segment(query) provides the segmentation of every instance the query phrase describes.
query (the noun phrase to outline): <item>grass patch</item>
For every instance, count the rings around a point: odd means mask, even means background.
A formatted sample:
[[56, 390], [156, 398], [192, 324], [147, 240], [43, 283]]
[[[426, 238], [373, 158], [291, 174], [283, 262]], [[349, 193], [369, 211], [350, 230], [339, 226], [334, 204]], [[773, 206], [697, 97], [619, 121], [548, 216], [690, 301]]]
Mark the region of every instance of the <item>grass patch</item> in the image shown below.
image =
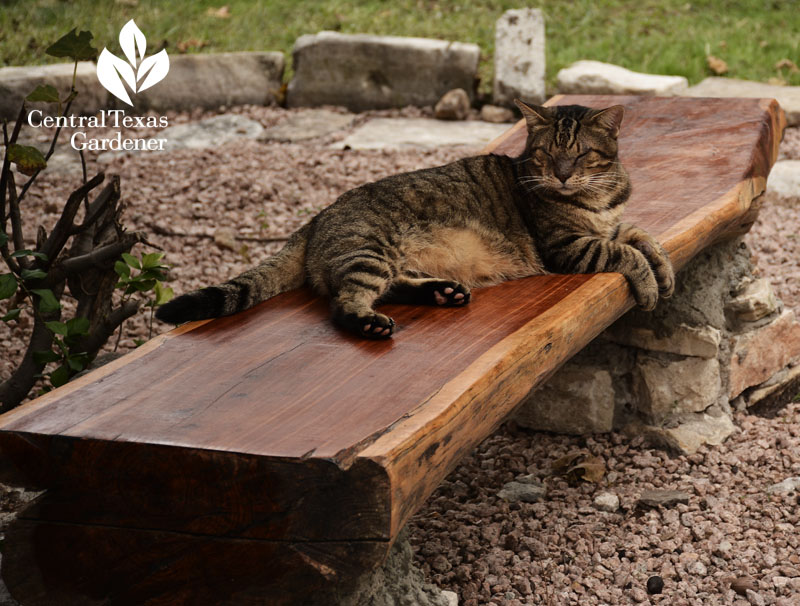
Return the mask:
[[[50, 0], [4, 1], [0, 16], [0, 65], [42, 64], [52, 61], [43, 50], [72, 27], [92, 30], [98, 49], [106, 46], [113, 52], [119, 52], [117, 37], [121, 26], [132, 17], [148, 38], [148, 54], [165, 46], [169, 52], [211, 52], [245, 50], [280, 50], [290, 59], [292, 44], [299, 35], [328, 30], [351, 33], [429, 37], [477, 43], [483, 49], [480, 66], [481, 90], [491, 90], [494, 23], [506, 9], [525, 4], [515, 0], [476, 0], [472, 2], [416, 0], [365, 0], [355, 3], [344, 0], [268, 0], [256, 3], [249, 0], [175, 0], [170, 2], [154, 0]], [[556, 0], [544, 0], [536, 4], [545, 13], [547, 34], [547, 83], [552, 89], [557, 71], [578, 59], [593, 59], [618, 64], [637, 71], [686, 76], [692, 84], [711, 74], [704, 59], [709, 52], [729, 64], [727, 76], [762, 81], [779, 78], [791, 85], [800, 85], [800, 73], [776, 66], [784, 58], [800, 65], [800, 11], [795, 0]], [[228, 5], [229, 18], [211, 17], [206, 11]]]

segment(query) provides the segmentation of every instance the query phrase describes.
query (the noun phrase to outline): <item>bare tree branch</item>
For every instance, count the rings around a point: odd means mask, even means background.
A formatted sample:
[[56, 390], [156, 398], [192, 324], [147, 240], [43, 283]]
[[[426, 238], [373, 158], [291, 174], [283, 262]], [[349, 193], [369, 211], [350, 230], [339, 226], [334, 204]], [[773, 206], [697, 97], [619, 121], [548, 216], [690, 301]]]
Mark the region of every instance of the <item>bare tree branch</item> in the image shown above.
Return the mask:
[[132, 246], [137, 243], [142, 242], [145, 238], [144, 234], [140, 232], [129, 232], [124, 234], [121, 240], [111, 244], [95, 249], [90, 253], [80, 256], [67, 259], [62, 262], [61, 266], [66, 273], [77, 273], [85, 270], [91, 267], [100, 267], [109, 261], [118, 258], [124, 252], [129, 251]]
[[[8, 199], [9, 215], [11, 222], [12, 235], [15, 251], [19, 251], [24, 249], [24, 237], [20, 212], [16, 191], [16, 186], [13, 173], [9, 171], [8, 180]], [[19, 264], [20, 268], [27, 269], [30, 265], [30, 260], [26, 257], [20, 257], [16, 260]]]
[[72, 226], [77, 212], [83, 199], [84, 195], [93, 189], [103, 181], [105, 177], [104, 173], [99, 173], [88, 182], [71, 193], [57, 222], [43, 246], [41, 251], [51, 260], [57, 256], [72, 233]]
[[84, 350], [93, 358], [99, 350], [123, 322], [138, 312], [140, 306], [139, 301], [129, 300], [114, 310], [85, 338], [78, 342], [78, 347]]

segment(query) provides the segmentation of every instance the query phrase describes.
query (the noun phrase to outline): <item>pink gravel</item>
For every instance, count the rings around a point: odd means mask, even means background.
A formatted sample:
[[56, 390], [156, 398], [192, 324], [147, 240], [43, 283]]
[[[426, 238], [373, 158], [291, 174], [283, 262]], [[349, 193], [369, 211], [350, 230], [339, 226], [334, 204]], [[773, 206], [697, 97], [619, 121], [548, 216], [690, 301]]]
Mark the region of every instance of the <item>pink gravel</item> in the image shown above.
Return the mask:
[[[444, 482], [410, 523], [410, 539], [429, 580], [459, 594], [460, 603], [468, 606], [538, 604], [663, 604], [678, 605], [749, 604], [800, 605], [800, 493], [769, 494], [767, 487], [800, 474], [800, 403], [788, 405], [775, 420], [736, 413], [737, 433], [721, 446], [678, 458], [615, 433], [583, 438], [529, 432], [507, 425], [482, 443]], [[230, 277], [278, 250], [280, 240], [347, 189], [388, 174], [445, 163], [474, 151], [462, 148], [427, 151], [336, 151], [326, 146], [344, 133], [300, 144], [247, 142], [229, 144], [215, 149], [120, 157], [105, 167], [107, 173], [120, 173], [128, 227], [149, 232], [151, 241], [165, 251], [174, 290], [179, 293]], [[787, 306], [800, 313], [800, 196], [783, 199], [768, 193], [760, 218], [747, 237], [760, 273], [768, 278]], [[45, 175], [25, 203], [29, 236], [38, 221], [51, 228], [68, 193], [80, 183], [78, 175]], [[551, 473], [551, 464], [559, 455], [583, 448], [604, 460], [608, 472], [600, 483], [572, 486]], [[495, 495], [504, 483], [531, 473], [547, 487], [547, 496], [539, 503], [507, 503]], [[28, 321], [15, 328], [0, 325], [0, 380], [7, 378], [23, 346]], [[654, 488], [685, 490], [690, 494], [689, 504], [651, 510], [635, 507], [639, 493]], [[271, 127], [285, 119], [292, 109], [243, 107], [230, 109]], [[125, 352], [148, 334], [145, 315], [127, 323], [119, 347]], [[592, 499], [602, 491], [618, 495], [622, 506], [615, 514], [596, 510]], [[800, 128], [788, 130], [781, 149], [783, 158], [800, 158]], [[732, 579], [752, 576], [751, 592], [740, 596], [731, 589]], [[652, 575], [663, 577], [663, 594], [648, 595], [645, 584]], [[170, 114], [170, 125], [208, 117], [211, 113]], [[369, 112], [369, 115], [421, 115], [427, 111]], [[98, 169], [90, 158], [90, 176]], [[168, 329], [157, 323], [156, 333]]]

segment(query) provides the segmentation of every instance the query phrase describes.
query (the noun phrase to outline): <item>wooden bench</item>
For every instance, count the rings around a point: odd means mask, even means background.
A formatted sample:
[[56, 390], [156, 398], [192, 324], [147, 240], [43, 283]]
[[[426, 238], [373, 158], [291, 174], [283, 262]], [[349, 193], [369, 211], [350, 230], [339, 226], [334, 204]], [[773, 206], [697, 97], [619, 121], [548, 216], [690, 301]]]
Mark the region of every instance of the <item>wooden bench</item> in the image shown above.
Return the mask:
[[[634, 304], [620, 274], [538, 276], [479, 290], [467, 309], [387, 306], [400, 327], [391, 341], [361, 341], [335, 329], [328, 319], [327, 304], [304, 289], [288, 292], [237, 316], [187, 325], [156, 338], [125, 357], [0, 417], [0, 445], [33, 485], [48, 491], [7, 530], [2, 574], [11, 591], [25, 606], [44, 604], [270, 604], [328, 604], [330, 588], [380, 564], [400, 530], [457, 462], [495, 429], [531, 389]], [[774, 100], [567, 96], [549, 102], [604, 107], [620, 102], [627, 108], [620, 139], [621, 157], [631, 175], [634, 193], [625, 217], [660, 237], [678, 269], [710, 243], [745, 232], [755, 219], [757, 203], [776, 155], [785, 119]], [[486, 150], [515, 156], [523, 148], [525, 128], [519, 123]]]

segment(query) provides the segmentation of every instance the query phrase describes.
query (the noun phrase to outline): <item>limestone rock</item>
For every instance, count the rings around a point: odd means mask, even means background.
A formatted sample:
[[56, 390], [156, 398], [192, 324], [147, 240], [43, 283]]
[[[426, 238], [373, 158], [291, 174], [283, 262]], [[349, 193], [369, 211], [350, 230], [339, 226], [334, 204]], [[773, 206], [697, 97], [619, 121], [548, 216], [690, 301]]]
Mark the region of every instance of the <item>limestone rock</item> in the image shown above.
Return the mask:
[[800, 491], [800, 477], [789, 477], [781, 482], [770, 486], [767, 491], [772, 494], [784, 494], [797, 491]]
[[758, 82], [719, 77], [710, 77], [691, 87], [683, 94], [687, 96], [702, 97], [739, 97], [762, 98], [773, 98], [777, 100], [785, 112], [789, 127], [800, 124], [800, 86], [785, 86], [771, 85]]
[[779, 410], [800, 391], [800, 361], [797, 365], [784, 368], [763, 383], [747, 391], [742, 395], [744, 408], [756, 407], [756, 414], [768, 416]]
[[[49, 84], [55, 87], [62, 97], [66, 97], [71, 87], [74, 67], [74, 63], [62, 63], [53, 65], [9, 67], [0, 68], [0, 119], [16, 120], [23, 100], [29, 94], [40, 84]], [[84, 61], [78, 63], [76, 77], [76, 88], [79, 92], [70, 109], [70, 113], [78, 115], [92, 115], [108, 105], [110, 95], [99, 83], [96, 73], [96, 65], [92, 62]], [[41, 109], [45, 114], [56, 115], [55, 105], [38, 102], [29, 104], [29, 109]]]
[[703, 445], [719, 445], [736, 430], [731, 418], [725, 414], [715, 417], [705, 413], [694, 419], [671, 428], [663, 428], [650, 426], [645, 428], [643, 433], [650, 439], [665, 445], [683, 454], [693, 454]]
[[515, 115], [511, 110], [503, 107], [486, 104], [481, 109], [480, 116], [483, 121], [494, 123], [510, 123], [515, 121]]
[[437, 103], [435, 107], [435, 118], [442, 120], [465, 120], [468, 116], [470, 108], [470, 100], [466, 91], [460, 87], [447, 92]]
[[463, 145], [481, 148], [506, 131], [507, 125], [490, 124], [480, 121], [468, 121], [454, 122], [431, 119], [375, 118], [362, 125], [342, 141], [335, 143], [334, 147], [340, 149], [389, 149], [422, 148], [439, 149], [446, 146], [456, 146]]
[[688, 89], [688, 80], [681, 76], [654, 75], [635, 72], [616, 65], [595, 61], [581, 60], [557, 72], [557, 84], [559, 93], [576, 94], [627, 94], [669, 96], [680, 95]]
[[402, 107], [407, 105], [432, 106], [449, 90], [462, 87], [472, 98], [480, 51], [478, 45], [430, 39], [367, 35], [363, 34], [346, 35], [326, 31], [313, 35], [304, 35], [296, 40], [293, 52], [295, 75], [288, 88], [287, 103], [289, 107], [329, 105], [343, 106], [353, 111], [380, 108]]
[[683, 413], [703, 411], [716, 402], [720, 394], [721, 382], [719, 361], [715, 358], [709, 359], [690, 357], [680, 360], [663, 359], [647, 354], [639, 354], [634, 379], [634, 388], [637, 408], [648, 417], [649, 422], [660, 423], [670, 416]]
[[137, 114], [147, 110], [161, 111], [174, 110], [179, 111], [199, 107], [209, 109], [243, 104], [266, 105], [276, 102], [282, 83], [285, 60], [282, 52], [252, 52], [170, 55], [170, 72], [161, 83], [136, 95], [133, 99]]
[[355, 115], [348, 113], [344, 114], [322, 109], [315, 109], [302, 111], [291, 114], [286, 121], [265, 130], [258, 140], [265, 141], [279, 141], [298, 142], [327, 135], [350, 126], [355, 118]]
[[768, 280], [763, 278], [747, 282], [736, 296], [727, 303], [725, 311], [741, 322], [754, 322], [771, 314], [778, 308], [778, 302]]
[[522, 426], [534, 429], [570, 434], [584, 434], [608, 432], [612, 430], [615, 405], [615, 396], [610, 372], [604, 368], [568, 362], [560, 369], [542, 386], [533, 391], [515, 413], [515, 420]]
[[235, 250], [237, 249], [235, 234], [233, 230], [229, 228], [219, 228], [215, 230], [213, 237], [215, 244], [222, 249]]
[[680, 504], [688, 504], [691, 495], [685, 492], [676, 490], [646, 490], [641, 495], [637, 502], [637, 506], [654, 507], [671, 507]]
[[676, 327], [671, 334], [664, 336], [658, 335], [654, 329], [642, 326], [629, 326], [623, 322], [617, 322], [603, 334], [606, 338], [616, 343], [645, 350], [672, 353], [687, 356], [693, 356], [705, 358], [716, 358], [721, 340], [721, 331], [713, 326], [705, 326], [697, 327], [681, 324]]
[[526, 102], [541, 104], [545, 99], [545, 33], [544, 18], [541, 10], [528, 8], [507, 10], [496, 23], [494, 61], [495, 73], [493, 85], [493, 101], [496, 105], [513, 106], [514, 98], [519, 98]]
[[734, 398], [747, 388], [764, 382], [800, 355], [800, 324], [791, 310], [786, 310], [771, 323], [756, 329], [732, 337], [729, 389], [729, 398]]
[[545, 498], [546, 494], [546, 489], [542, 484], [526, 482], [513, 481], [505, 484], [501, 490], [497, 492], [498, 497], [510, 502], [516, 502], [535, 503]]
[[800, 160], [783, 160], [775, 162], [771, 170], [768, 179], [767, 185], [768, 191], [774, 192], [782, 196], [789, 197], [800, 197]]
[[593, 500], [594, 505], [598, 510], [610, 513], [614, 513], [619, 510], [620, 504], [619, 497], [612, 493], [604, 492], [597, 495]]
[[442, 596], [444, 596], [447, 601], [447, 606], [458, 606], [458, 594], [454, 592], [450, 591], [442, 590]]

